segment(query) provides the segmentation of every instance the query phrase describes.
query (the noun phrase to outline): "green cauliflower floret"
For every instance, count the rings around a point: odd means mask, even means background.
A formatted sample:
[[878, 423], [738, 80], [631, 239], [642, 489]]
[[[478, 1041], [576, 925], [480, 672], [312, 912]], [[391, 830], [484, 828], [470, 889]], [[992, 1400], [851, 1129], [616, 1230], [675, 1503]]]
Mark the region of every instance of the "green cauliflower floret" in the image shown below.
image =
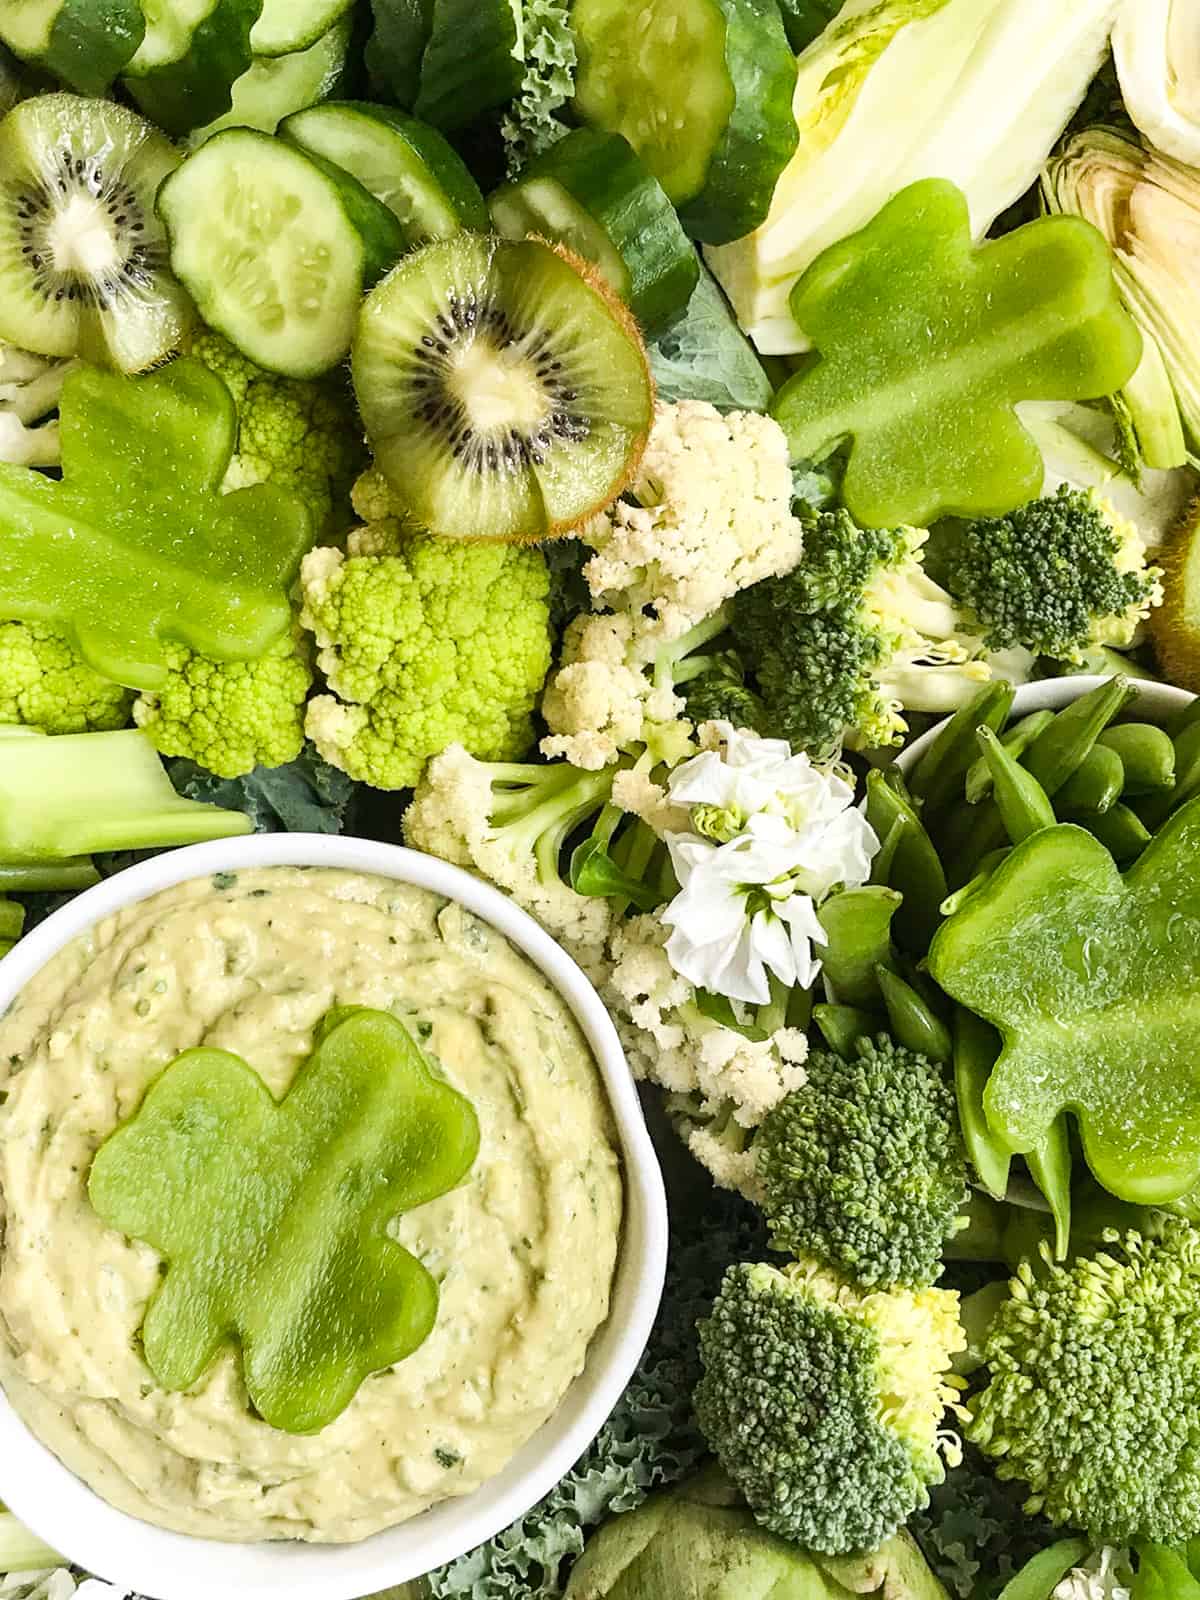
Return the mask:
[[335, 380], [296, 380], [268, 372], [256, 366], [218, 333], [206, 329], [192, 341], [190, 353], [225, 381], [237, 408], [239, 424], [237, 444], [223, 487], [230, 490], [270, 481], [293, 489], [310, 508], [315, 534], [338, 525], [337, 504], [344, 499], [364, 456], [362, 434], [351, 398]]
[[347, 539], [347, 553], [322, 547], [309, 553], [302, 566], [303, 625], [316, 636], [320, 665], [332, 694], [318, 696], [309, 706], [305, 730], [324, 758], [356, 779], [387, 790], [414, 786], [430, 758], [456, 743], [484, 761], [505, 761], [521, 756], [533, 741], [532, 712], [550, 664], [549, 581], [544, 559], [535, 548], [442, 539], [404, 527], [372, 473], [355, 496], [356, 509], [370, 508], [378, 516]]
[[304, 742], [304, 704], [312, 683], [311, 650], [307, 639], [296, 629], [255, 660], [218, 662], [176, 646], [169, 650], [169, 678], [162, 690], [141, 696], [133, 707], [134, 721], [143, 728], [162, 754], [187, 758], [220, 777], [230, 779], [245, 775], [257, 767], [274, 768], [296, 759]]
[[968, 700], [991, 675], [980, 637], [970, 630], [953, 598], [925, 573], [920, 556], [927, 534], [916, 528], [862, 529], [842, 510], [811, 514], [805, 524], [803, 559], [788, 573], [759, 582], [735, 596], [730, 610], [732, 650], [719, 654], [716, 674], [689, 689], [689, 711], [696, 719], [726, 716], [765, 735], [785, 738], [796, 748], [822, 757], [847, 744], [877, 746], [899, 742], [907, 730], [904, 709], [946, 713]]
[[1063, 485], [1054, 496], [1037, 499], [1003, 518], [966, 523], [946, 535], [941, 556], [945, 586], [969, 609], [990, 650], [1018, 646], [1059, 661], [1077, 664], [1096, 646], [1127, 647], [1133, 640], [1137, 627], [1162, 600], [1161, 570], [1146, 565], [1146, 548], [1136, 525], [1112, 513], [1093, 491], [1082, 492]]
[[99, 675], [85, 663], [64, 634], [40, 623], [0, 622], [0, 723], [22, 723], [55, 735], [121, 729], [129, 722], [132, 692]]
[[1047, 1248], [1038, 1263], [1023, 1262], [992, 1325], [983, 1353], [991, 1381], [971, 1402], [968, 1435], [991, 1458], [998, 1476], [1028, 1484], [1027, 1511], [1042, 1512], [1054, 1523], [1081, 1529], [1098, 1543], [1124, 1544], [1137, 1540], [1176, 1545], [1200, 1531], [1200, 1229], [1172, 1218], [1157, 1238], [1109, 1230], [1100, 1249], [1063, 1265], [1054, 1263]]
[[698, 1324], [704, 1375], [695, 1392], [697, 1418], [709, 1443], [762, 1525], [816, 1553], [835, 1555], [875, 1549], [928, 1501], [929, 1488], [944, 1478], [945, 1462], [957, 1460], [957, 1440], [942, 1428], [946, 1408], [956, 1408], [958, 1388], [948, 1371], [952, 1357], [966, 1346], [955, 1293], [934, 1288], [862, 1293], [812, 1263], [794, 1263], [782, 1269], [757, 1262], [730, 1268], [710, 1318]]
[[795, 1256], [810, 1256], [864, 1286], [927, 1286], [938, 1277], [945, 1240], [953, 1233], [967, 1197], [966, 1163], [959, 1129], [954, 1089], [940, 1065], [882, 1035], [860, 1041], [850, 1061], [829, 1050], [811, 1050], [805, 1061], [806, 1084], [788, 1094], [768, 1114], [755, 1139], [756, 1170], [774, 1248]]

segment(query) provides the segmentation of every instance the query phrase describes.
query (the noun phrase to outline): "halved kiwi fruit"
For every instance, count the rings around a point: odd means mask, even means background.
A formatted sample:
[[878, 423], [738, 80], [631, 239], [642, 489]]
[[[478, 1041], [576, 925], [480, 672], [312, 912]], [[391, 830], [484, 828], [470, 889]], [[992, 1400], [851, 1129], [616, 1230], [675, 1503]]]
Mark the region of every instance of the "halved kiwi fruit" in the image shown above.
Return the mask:
[[1157, 663], [1169, 681], [1194, 693], [1200, 693], [1200, 503], [1194, 502], [1165, 542], [1150, 555], [1163, 569], [1164, 604], [1151, 612], [1149, 625]]
[[52, 93], [21, 102], [0, 121], [0, 338], [49, 356], [80, 356], [97, 364], [135, 372], [151, 366], [177, 350], [193, 316], [189, 297], [168, 270], [165, 232], [155, 213], [155, 196], [162, 179], [179, 165], [179, 155], [162, 135], [137, 114], [115, 103]]
[[537, 239], [513, 241], [462, 233], [427, 245], [405, 256], [364, 303], [352, 352], [353, 380], [361, 414], [378, 463], [412, 518], [438, 535], [470, 539], [535, 540], [567, 532], [614, 499], [635, 474], [652, 420], [654, 394], [643, 344], [630, 313], [594, 269], [565, 249]]

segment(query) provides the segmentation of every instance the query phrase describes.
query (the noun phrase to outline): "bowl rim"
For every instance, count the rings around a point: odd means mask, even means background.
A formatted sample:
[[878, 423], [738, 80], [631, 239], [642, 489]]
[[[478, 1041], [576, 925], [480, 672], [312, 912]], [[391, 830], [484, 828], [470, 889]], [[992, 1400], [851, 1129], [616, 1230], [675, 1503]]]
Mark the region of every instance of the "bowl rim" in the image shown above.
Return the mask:
[[468, 1495], [441, 1502], [424, 1513], [356, 1544], [326, 1544], [292, 1540], [236, 1543], [171, 1532], [111, 1506], [35, 1437], [0, 1390], [0, 1500], [64, 1558], [120, 1587], [161, 1600], [211, 1600], [215, 1594], [236, 1593], [245, 1600], [354, 1600], [415, 1578], [475, 1548], [527, 1512], [573, 1466], [608, 1417], [636, 1368], [656, 1317], [666, 1268], [667, 1208], [662, 1175], [615, 1025], [589, 979], [550, 935], [500, 891], [441, 859], [391, 843], [323, 834], [250, 834], [172, 850], [129, 867], [73, 898], [22, 939], [0, 963], [0, 1018], [34, 975], [69, 942], [104, 917], [166, 889], [221, 871], [280, 866], [349, 869], [427, 888], [467, 907], [513, 943], [564, 996], [589, 1042], [604, 1081], [622, 1156], [624, 1199], [622, 1229], [608, 1317], [592, 1338], [582, 1373], [571, 1384], [558, 1408], [501, 1472]]

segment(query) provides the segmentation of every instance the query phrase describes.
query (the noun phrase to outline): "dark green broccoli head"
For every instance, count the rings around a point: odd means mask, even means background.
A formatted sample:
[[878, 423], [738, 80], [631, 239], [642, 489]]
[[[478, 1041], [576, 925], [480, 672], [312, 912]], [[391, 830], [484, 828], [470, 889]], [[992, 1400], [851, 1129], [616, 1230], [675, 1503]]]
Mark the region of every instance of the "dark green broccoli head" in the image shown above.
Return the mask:
[[757, 731], [765, 727], [767, 720], [762, 700], [746, 684], [744, 671], [735, 653], [731, 650], [717, 653], [705, 673], [685, 685], [684, 693], [688, 716], [696, 725], [713, 720], [724, 720], [739, 728], [747, 728]]
[[990, 1381], [972, 1403], [969, 1436], [994, 1462], [998, 1476], [1029, 1484], [1028, 1510], [1042, 1512], [1056, 1524], [1079, 1528], [1099, 1543], [1126, 1544], [1136, 1540], [1175, 1545], [1200, 1531], [1200, 1229], [1180, 1220], [1168, 1224], [1159, 1238], [1110, 1232], [1100, 1250], [1065, 1264], [1024, 1262], [991, 1328], [984, 1353]]
[[883, 570], [903, 565], [910, 555], [911, 530], [859, 528], [846, 511], [839, 509], [804, 516], [803, 559], [783, 580], [766, 580], [787, 586], [793, 606], [806, 612], [832, 610], [848, 605], [857, 607], [863, 595]]
[[835, 1277], [811, 1265], [798, 1263], [782, 1269], [763, 1264], [742, 1264], [729, 1269], [710, 1317], [698, 1325], [704, 1376], [695, 1393], [696, 1414], [707, 1440], [762, 1525], [812, 1551], [832, 1556], [876, 1548], [928, 1500], [928, 1488], [943, 1477], [941, 1419], [958, 1392], [945, 1376], [951, 1356], [965, 1344], [957, 1317], [957, 1296], [937, 1289], [861, 1295]]
[[943, 574], [946, 587], [973, 614], [991, 650], [1020, 646], [1061, 661], [1077, 662], [1090, 646], [1130, 644], [1136, 627], [1160, 596], [1158, 570], [1146, 567], [1144, 546], [1134, 526], [1107, 513], [1095, 495], [1063, 487], [1054, 496], [1037, 499], [1003, 518], [966, 523], [951, 539]]
[[916, 1288], [931, 1284], [938, 1275], [943, 1247], [966, 1201], [967, 1175], [953, 1088], [941, 1066], [882, 1035], [860, 1041], [851, 1061], [825, 1049], [812, 1052], [806, 1062], [807, 1084], [784, 1098], [766, 1117], [754, 1144], [773, 1249], [813, 1258], [867, 1287], [903, 1285]]

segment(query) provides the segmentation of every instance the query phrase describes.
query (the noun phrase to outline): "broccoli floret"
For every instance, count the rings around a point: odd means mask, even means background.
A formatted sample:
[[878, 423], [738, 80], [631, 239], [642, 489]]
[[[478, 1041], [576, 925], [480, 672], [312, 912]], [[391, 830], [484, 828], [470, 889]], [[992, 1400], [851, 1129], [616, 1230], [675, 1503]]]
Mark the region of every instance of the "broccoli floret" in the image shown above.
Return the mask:
[[699, 1423], [710, 1445], [762, 1524], [813, 1551], [832, 1556], [876, 1548], [928, 1500], [928, 1489], [944, 1477], [945, 1459], [957, 1460], [957, 1439], [941, 1430], [944, 1412], [957, 1404], [957, 1383], [947, 1372], [952, 1356], [965, 1347], [954, 1293], [936, 1289], [860, 1293], [834, 1275], [808, 1262], [777, 1268], [759, 1263], [735, 1266], [728, 1271], [710, 1318], [698, 1324], [704, 1376], [694, 1395]]
[[[920, 554], [927, 535], [922, 529], [859, 529], [842, 510], [811, 514], [805, 525], [803, 560], [788, 573], [758, 583], [735, 596], [731, 608], [733, 648], [764, 709], [758, 733], [789, 739], [795, 747], [823, 757], [843, 744], [885, 745], [897, 742], [907, 730], [904, 708], [943, 713], [965, 702], [990, 675], [981, 639], [970, 631], [953, 599], [924, 573]], [[705, 710], [722, 702], [694, 700]]]
[[805, 1063], [806, 1082], [769, 1111], [755, 1140], [756, 1167], [774, 1248], [796, 1256], [810, 1256], [866, 1287], [927, 1287], [938, 1275], [943, 1247], [966, 1201], [967, 1175], [953, 1089], [940, 1065], [884, 1036], [861, 1040], [851, 1061], [829, 1050], [810, 1051]]
[[1173, 1218], [1156, 1238], [1110, 1230], [1100, 1250], [1059, 1266], [1045, 1246], [1038, 1264], [1023, 1262], [991, 1327], [984, 1353], [990, 1381], [971, 1402], [968, 1435], [993, 1460], [999, 1477], [1028, 1483], [1027, 1511], [1042, 1512], [1054, 1523], [1081, 1529], [1098, 1543], [1125, 1544], [1138, 1539], [1171, 1545], [1195, 1536], [1200, 1526], [1200, 1229]]
[[259, 767], [274, 768], [296, 759], [304, 745], [304, 704], [312, 682], [311, 651], [307, 639], [296, 629], [255, 660], [218, 662], [177, 646], [168, 649], [169, 677], [162, 689], [140, 697], [133, 707], [134, 719], [164, 755], [187, 758], [222, 778], [238, 778]]
[[304, 729], [323, 757], [358, 780], [385, 790], [415, 785], [429, 759], [456, 742], [484, 761], [508, 761], [522, 756], [533, 741], [532, 713], [550, 663], [549, 584], [544, 558], [536, 548], [441, 539], [403, 526], [374, 472], [355, 486], [355, 507], [369, 522], [349, 536], [346, 553], [323, 546], [310, 552], [302, 564], [302, 624], [316, 635], [319, 665], [332, 692], [311, 701]]
[[226, 491], [270, 481], [293, 489], [309, 506], [316, 534], [349, 520], [338, 515], [339, 503], [344, 500], [365, 453], [353, 401], [336, 379], [296, 380], [269, 373], [253, 364], [221, 335], [204, 329], [191, 342], [190, 353], [224, 381], [234, 400], [238, 416], [238, 437], [224, 484]]
[[96, 673], [81, 657], [64, 634], [49, 626], [36, 623], [0, 622], [0, 723], [23, 723], [53, 734], [116, 730], [125, 726], [129, 721], [133, 693]]
[[1019, 646], [1062, 662], [1079, 664], [1089, 649], [1105, 645], [1121, 648], [1132, 643], [1137, 626], [1162, 599], [1161, 570], [1146, 565], [1146, 549], [1136, 527], [1107, 508], [1094, 491], [1082, 492], [1064, 485], [1052, 496], [1033, 501], [1003, 518], [966, 523], [947, 535], [942, 557], [945, 585], [972, 614], [990, 650]]

